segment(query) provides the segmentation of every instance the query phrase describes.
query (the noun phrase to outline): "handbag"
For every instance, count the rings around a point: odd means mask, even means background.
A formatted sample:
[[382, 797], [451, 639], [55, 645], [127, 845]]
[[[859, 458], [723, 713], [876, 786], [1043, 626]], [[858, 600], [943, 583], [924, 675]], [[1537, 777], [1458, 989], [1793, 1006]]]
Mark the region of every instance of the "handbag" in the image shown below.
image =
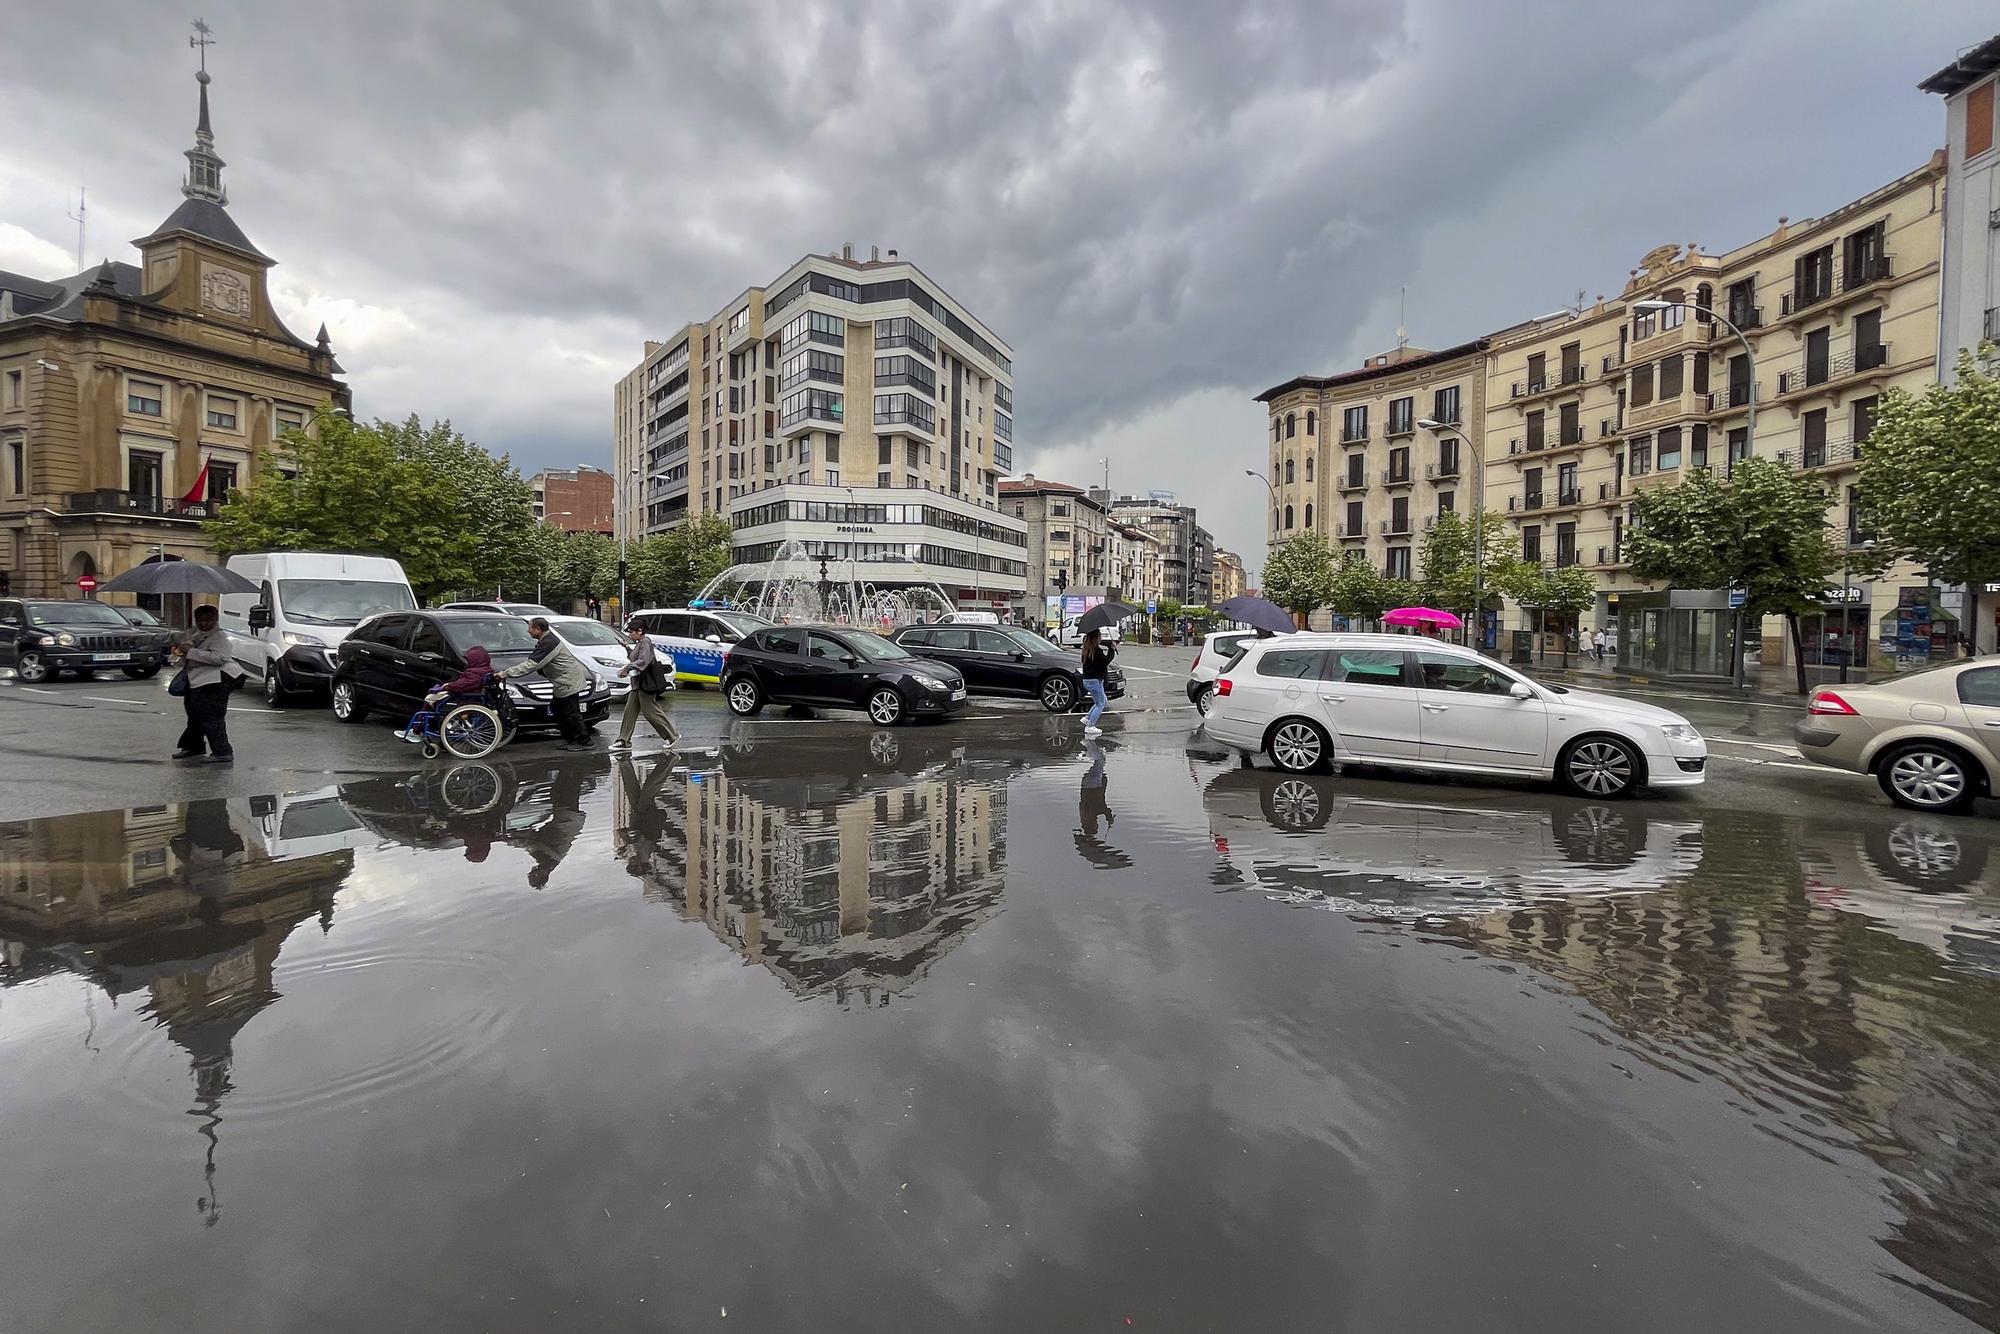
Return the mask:
[[187, 669], [184, 665], [170, 679], [167, 685], [167, 693], [174, 698], [185, 697], [188, 692], [189, 686]]
[[660, 695], [672, 688], [661, 665], [656, 660], [648, 663], [639, 673], [636, 682], [637, 688], [648, 695]]

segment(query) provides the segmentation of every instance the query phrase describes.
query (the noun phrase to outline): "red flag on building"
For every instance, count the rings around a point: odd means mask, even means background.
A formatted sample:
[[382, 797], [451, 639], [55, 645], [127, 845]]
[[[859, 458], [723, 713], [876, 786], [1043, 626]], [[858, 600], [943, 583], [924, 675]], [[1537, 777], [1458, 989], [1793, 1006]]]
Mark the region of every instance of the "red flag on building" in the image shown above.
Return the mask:
[[204, 503], [208, 500], [209, 466], [205, 460], [198, 473], [193, 486], [181, 499], [181, 505], [190, 505]]

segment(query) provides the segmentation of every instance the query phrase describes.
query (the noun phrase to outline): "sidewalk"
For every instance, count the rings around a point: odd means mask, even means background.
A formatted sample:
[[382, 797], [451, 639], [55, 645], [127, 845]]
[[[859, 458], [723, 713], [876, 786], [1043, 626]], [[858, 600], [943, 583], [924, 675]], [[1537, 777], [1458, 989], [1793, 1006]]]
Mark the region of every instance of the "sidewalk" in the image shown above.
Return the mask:
[[[1795, 678], [1790, 669], [1785, 670], [1781, 681], [1766, 685], [1759, 664], [1751, 663], [1746, 673], [1746, 684], [1740, 689], [1726, 683], [1667, 679], [1619, 670], [1612, 659], [1601, 663], [1588, 656], [1571, 655], [1568, 668], [1561, 667], [1561, 656], [1553, 656], [1542, 662], [1511, 664], [1535, 677], [1587, 687], [1639, 686], [1670, 689], [1693, 696], [1723, 699], [1766, 698], [1799, 702]], [[1809, 684], [1820, 684], [1811, 679], [1817, 672], [1809, 672]]]

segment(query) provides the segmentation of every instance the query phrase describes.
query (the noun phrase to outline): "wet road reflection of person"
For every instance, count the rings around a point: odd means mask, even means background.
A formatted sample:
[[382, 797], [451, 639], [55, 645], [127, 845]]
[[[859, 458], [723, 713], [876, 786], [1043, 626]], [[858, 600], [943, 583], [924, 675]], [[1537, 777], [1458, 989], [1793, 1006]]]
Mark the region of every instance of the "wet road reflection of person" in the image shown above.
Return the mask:
[[669, 833], [669, 826], [662, 805], [663, 790], [675, 767], [666, 761], [657, 762], [642, 780], [635, 764], [628, 754], [621, 755], [617, 763], [619, 781], [625, 800], [625, 823], [614, 832], [616, 853], [624, 858], [627, 873], [642, 880], [655, 865], [657, 855]]
[[584, 773], [581, 764], [564, 763], [556, 769], [550, 792], [551, 811], [548, 817], [525, 831], [510, 836], [510, 842], [528, 852], [534, 863], [527, 875], [529, 886], [539, 889], [547, 884], [554, 870], [561, 864], [586, 824], [581, 808]]
[[1125, 869], [1132, 865], [1131, 859], [1124, 853], [1104, 842], [1100, 835], [1100, 820], [1106, 829], [1115, 823], [1115, 815], [1108, 805], [1108, 784], [1105, 772], [1105, 758], [1102, 745], [1094, 739], [1086, 742], [1086, 752], [1090, 763], [1080, 783], [1078, 826], [1074, 839], [1078, 853], [1100, 869]]

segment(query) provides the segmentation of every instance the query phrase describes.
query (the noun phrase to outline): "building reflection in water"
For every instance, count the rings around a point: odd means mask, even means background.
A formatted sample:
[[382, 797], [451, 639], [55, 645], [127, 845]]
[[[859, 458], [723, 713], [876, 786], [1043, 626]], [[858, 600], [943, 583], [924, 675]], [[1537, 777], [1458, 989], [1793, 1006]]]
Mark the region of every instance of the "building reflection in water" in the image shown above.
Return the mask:
[[188, 1056], [206, 1187], [197, 1205], [211, 1225], [218, 1219], [217, 1158], [236, 1035], [279, 996], [273, 980], [278, 954], [294, 928], [311, 918], [329, 930], [335, 895], [351, 869], [352, 853], [343, 848], [303, 853], [273, 845], [268, 820], [219, 799], [0, 825], [0, 987], [67, 972], [85, 980], [87, 1008], [100, 991], [115, 1005], [132, 995], [142, 995], [141, 1010]]
[[684, 766], [669, 759], [621, 762], [614, 797], [615, 838], [628, 871], [644, 881], [646, 896], [702, 922], [747, 960], [763, 965], [799, 996], [831, 996], [841, 1005], [880, 1006], [912, 984], [999, 904], [1004, 876], [1005, 785], [970, 776], [962, 760], [923, 753], [887, 758], [814, 742], [779, 748], [726, 748], [719, 762]]
[[1386, 920], [1552, 978], [1587, 1002], [1621, 1057], [1698, 1082], [1723, 1081], [1735, 1106], [1777, 1138], [1825, 1162], [1861, 1155], [1873, 1162], [1900, 1217], [1882, 1243], [1939, 1300], [1990, 1326], [2000, 1304], [2000, 1026], [2000, 847], [1976, 822], [1870, 812], [1868, 821], [1796, 820], [1730, 811], [1652, 818], [1643, 804], [1600, 805], [1532, 791], [1412, 786], [1405, 801], [1395, 787], [1236, 770], [1217, 774], [1204, 794], [1223, 880], [1287, 902]]

